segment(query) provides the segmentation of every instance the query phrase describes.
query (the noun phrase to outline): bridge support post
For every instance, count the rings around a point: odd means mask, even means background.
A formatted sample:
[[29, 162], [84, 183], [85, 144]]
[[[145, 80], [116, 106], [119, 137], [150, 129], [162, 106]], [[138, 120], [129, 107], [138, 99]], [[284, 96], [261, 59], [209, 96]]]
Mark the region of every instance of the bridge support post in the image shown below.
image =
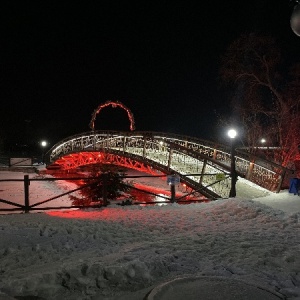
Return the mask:
[[206, 158], [203, 162], [202, 170], [201, 171], [201, 175], [199, 180], [199, 184], [202, 185], [203, 181], [203, 177], [205, 177], [203, 175], [205, 172], [207, 162]]
[[29, 175], [24, 175], [24, 192], [25, 200], [24, 207], [25, 213], [29, 213], [29, 187], [30, 183], [29, 179]]

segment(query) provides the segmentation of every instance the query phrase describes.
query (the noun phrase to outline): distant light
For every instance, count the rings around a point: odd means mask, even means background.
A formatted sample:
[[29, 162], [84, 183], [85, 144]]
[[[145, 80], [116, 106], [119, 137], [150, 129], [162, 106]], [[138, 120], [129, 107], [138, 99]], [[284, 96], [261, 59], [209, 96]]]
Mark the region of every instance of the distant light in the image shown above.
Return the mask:
[[163, 145], [163, 141], [160, 141], [159, 144], [162, 145]]
[[228, 136], [232, 139], [234, 139], [237, 135], [237, 131], [234, 129], [230, 129], [228, 132]]
[[262, 138], [261, 141], [262, 144], [266, 143], [266, 139], [264, 138]]
[[41, 141], [41, 145], [42, 147], [46, 147], [48, 143], [45, 141]]

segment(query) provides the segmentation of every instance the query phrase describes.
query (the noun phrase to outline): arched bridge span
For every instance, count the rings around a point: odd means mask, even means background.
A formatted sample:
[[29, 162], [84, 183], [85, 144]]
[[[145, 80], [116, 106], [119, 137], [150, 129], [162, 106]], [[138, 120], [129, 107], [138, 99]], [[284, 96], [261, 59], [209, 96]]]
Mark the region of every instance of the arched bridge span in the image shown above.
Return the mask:
[[[167, 174], [178, 174], [187, 185], [208, 197], [227, 197], [230, 189], [230, 163], [231, 159], [229, 147], [192, 137], [156, 132], [127, 132], [105, 131], [92, 131], [75, 135], [62, 140], [51, 148], [46, 155], [47, 167], [55, 166], [63, 170], [72, 169], [82, 165], [107, 162], [154, 174], [161, 172]], [[284, 168], [271, 162], [262, 160], [250, 155], [249, 153], [237, 150], [236, 161], [236, 169], [239, 176], [271, 191], [279, 191], [284, 175]], [[225, 174], [225, 179], [216, 181], [216, 174]]]

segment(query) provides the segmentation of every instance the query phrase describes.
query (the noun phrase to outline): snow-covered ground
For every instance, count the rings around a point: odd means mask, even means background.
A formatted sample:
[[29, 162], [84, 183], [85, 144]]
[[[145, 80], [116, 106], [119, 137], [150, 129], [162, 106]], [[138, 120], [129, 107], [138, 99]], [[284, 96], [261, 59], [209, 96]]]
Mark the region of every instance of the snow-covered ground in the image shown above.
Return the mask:
[[[88, 210], [54, 211], [24, 214], [17, 213], [0, 215], [0, 291], [11, 296], [38, 296], [42, 299], [102, 299], [117, 300], [142, 299], [156, 285], [164, 281], [181, 276], [217, 276], [241, 280], [261, 285], [285, 295], [287, 299], [300, 299], [300, 197], [283, 191], [278, 194], [268, 193], [268, 196], [250, 200], [241, 198], [218, 200], [214, 202], [184, 205], [174, 204], [159, 206], [124, 206], [112, 205], [106, 208]], [[31, 203], [47, 199], [67, 190], [70, 184], [65, 182], [35, 182], [30, 185], [30, 199]], [[0, 198], [12, 201], [23, 201], [23, 187], [21, 182], [0, 183]], [[0, 178], [23, 178], [24, 173], [8, 172], [0, 172]], [[70, 203], [66, 195], [63, 200], [58, 200], [53, 206]], [[37, 174], [29, 174], [31, 178]]]

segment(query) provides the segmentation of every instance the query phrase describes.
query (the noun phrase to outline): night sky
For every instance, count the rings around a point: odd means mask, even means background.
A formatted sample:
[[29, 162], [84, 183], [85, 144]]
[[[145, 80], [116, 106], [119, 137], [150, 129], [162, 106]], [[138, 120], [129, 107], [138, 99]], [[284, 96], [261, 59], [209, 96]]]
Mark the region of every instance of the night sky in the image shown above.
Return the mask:
[[[46, 138], [52, 145], [67, 136], [90, 130], [89, 125], [92, 113], [97, 106], [109, 100], [118, 100], [125, 104], [134, 114], [137, 131], [156, 131], [177, 133], [211, 140], [216, 137], [217, 114], [230, 115], [229, 99], [226, 91], [221, 88], [218, 73], [221, 56], [230, 43], [244, 33], [254, 32], [274, 36], [289, 63], [300, 60], [300, 38], [293, 33], [290, 27], [291, 6], [288, 0], [217, 1], [110, 1], [30, 1], [8, 1], [7, 5], [1, 4], [1, 56], [0, 89], [1, 105], [0, 114], [1, 126], [0, 133], [7, 143], [37, 142]], [[129, 130], [129, 123], [125, 110], [109, 107], [98, 113], [94, 129]]]

